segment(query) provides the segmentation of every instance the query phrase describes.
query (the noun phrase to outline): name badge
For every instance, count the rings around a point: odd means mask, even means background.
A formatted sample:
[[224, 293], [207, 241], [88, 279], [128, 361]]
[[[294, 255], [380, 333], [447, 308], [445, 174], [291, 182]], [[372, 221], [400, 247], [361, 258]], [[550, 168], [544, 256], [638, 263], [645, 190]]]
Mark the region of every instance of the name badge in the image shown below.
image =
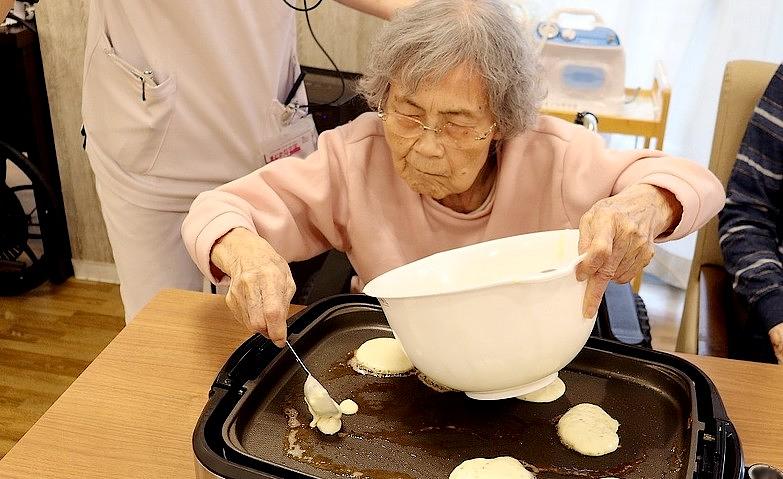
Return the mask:
[[295, 119], [281, 127], [278, 134], [262, 141], [260, 147], [263, 157], [264, 163], [268, 164], [281, 158], [292, 156], [303, 158], [316, 150], [318, 134], [313, 120], [311, 115], [307, 115], [303, 117]]

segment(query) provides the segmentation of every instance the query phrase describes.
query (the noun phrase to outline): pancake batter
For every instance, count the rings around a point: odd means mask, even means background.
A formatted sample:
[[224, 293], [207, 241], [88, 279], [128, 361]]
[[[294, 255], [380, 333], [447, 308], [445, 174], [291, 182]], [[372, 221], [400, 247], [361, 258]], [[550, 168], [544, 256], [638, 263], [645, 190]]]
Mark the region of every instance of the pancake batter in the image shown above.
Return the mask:
[[564, 383], [560, 378], [556, 378], [553, 382], [541, 389], [518, 397], [518, 399], [528, 402], [543, 403], [553, 402], [562, 396], [565, 392], [566, 388]]
[[350, 415], [355, 414], [358, 410], [358, 405], [354, 401], [350, 399], [346, 399], [339, 404], [339, 408], [342, 414], [346, 415]]
[[304, 395], [309, 411], [313, 417], [309, 427], [317, 427], [322, 433], [331, 435], [337, 433], [342, 427], [341, 419], [342, 412], [340, 407], [329, 395], [325, 388], [310, 374], [304, 384]]

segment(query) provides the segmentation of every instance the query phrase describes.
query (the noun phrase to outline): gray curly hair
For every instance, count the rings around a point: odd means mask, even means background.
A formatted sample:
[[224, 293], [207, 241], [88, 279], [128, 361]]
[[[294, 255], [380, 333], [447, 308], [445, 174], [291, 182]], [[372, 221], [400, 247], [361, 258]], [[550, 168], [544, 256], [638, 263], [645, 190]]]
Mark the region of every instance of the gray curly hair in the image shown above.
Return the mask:
[[535, 120], [544, 92], [540, 79], [538, 59], [532, 36], [512, 15], [508, 6], [503, 0], [419, 0], [410, 7], [403, 9], [384, 27], [371, 46], [369, 63], [357, 87], [369, 104], [374, 107], [380, 104], [392, 80], [398, 81], [406, 92], [414, 92], [422, 81], [439, 81], [455, 68], [463, 64], [470, 65], [485, 80], [490, 108], [502, 137], [507, 138], [528, 129]]

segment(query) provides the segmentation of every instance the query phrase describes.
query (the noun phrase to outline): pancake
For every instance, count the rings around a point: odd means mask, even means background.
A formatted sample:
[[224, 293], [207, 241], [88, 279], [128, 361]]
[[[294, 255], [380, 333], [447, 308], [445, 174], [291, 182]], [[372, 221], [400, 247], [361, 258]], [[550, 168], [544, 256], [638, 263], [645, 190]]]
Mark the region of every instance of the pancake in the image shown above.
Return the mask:
[[416, 375], [419, 380], [427, 386], [437, 392], [442, 393], [448, 392], [452, 392], [456, 391], [455, 389], [442, 385], [438, 383], [419, 371]]
[[449, 479], [535, 479], [535, 476], [524, 467], [517, 459], [506, 456], [490, 459], [478, 458], [465, 461], [455, 468], [449, 476]]
[[360, 346], [355, 353], [353, 358], [350, 362], [351, 366], [358, 372], [362, 374], [369, 374], [379, 376], [392, 376], [405, 375], [409, 373], [414, 369], [413, 365], [407, 356], [401, 344], [397, 339], [391, 338], [376, 338], [367, 341]]
[[619, 446], [619, 437], [617, 433], [619, 423], [598, 406], [592, 404], [584, 403], [573, 407], [566, 412], [558, 422], [557, 427], [558, 434], [563, 444], [573, 450], [587, 456], [601, 456], [615, 451]]

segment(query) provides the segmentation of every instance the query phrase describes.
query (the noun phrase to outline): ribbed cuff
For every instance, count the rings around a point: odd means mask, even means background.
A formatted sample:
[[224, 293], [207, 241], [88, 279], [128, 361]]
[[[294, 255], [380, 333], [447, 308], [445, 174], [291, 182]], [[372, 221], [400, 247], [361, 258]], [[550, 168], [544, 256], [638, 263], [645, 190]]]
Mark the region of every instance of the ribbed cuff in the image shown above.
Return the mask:
[[783, 323], [783, 288], [778, 288], [764, 295], [752, 304], [752, 311], [766, 329], [767, 332], [779, 324]]
[[225, 275], [220, 281], [213, 274], [210, 256], [214, 243], [221, 237], [233, 229], [238, 227], [242, 227], [255, 232], [255, 228], [252, 222], [248, 221], [243, 215], [233, 211], [229, 211], [220, 214], [204, 226], [197, 236], [194, 247], [196, 263], [199, 268], [209, 281], [215, 284], [227, 284]]
[[699, 214], [700, 204], [700, 199], [698, 194], [694, 188], [686, 181], [675, 176], [661, 173], [654, 173], [643, 178], [640, 183], [645, 184], [649, 184], [666, 190], [672, 193], [682, 206], [682, 210], [680, 221], [676, 224], [674, 228], [655, 239], [655, 243], [661, 243], [682, 238], [693, 231], [697, 219]]

